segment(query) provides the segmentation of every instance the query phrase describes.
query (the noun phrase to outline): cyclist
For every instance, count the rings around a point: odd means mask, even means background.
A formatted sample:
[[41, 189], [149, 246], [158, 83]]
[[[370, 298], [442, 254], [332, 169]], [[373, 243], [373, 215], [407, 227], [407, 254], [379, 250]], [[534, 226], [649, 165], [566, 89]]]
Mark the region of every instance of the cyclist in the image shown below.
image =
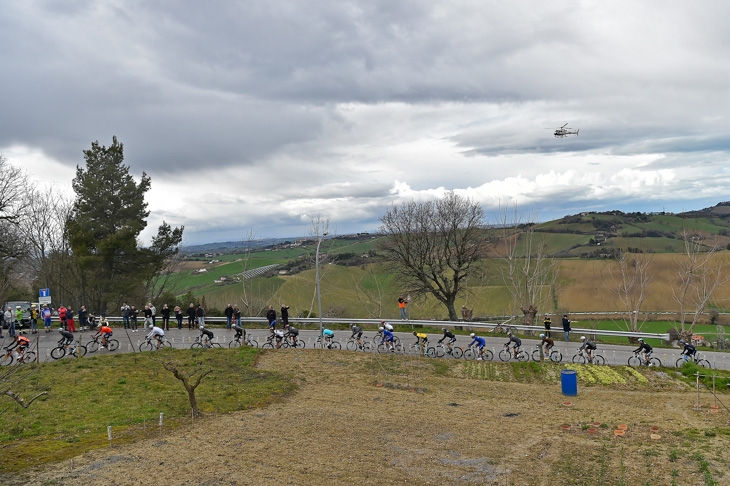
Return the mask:
[[470, 347], [475, 345], [476, 344], [478, 348], [479, 352], [478, 360], [482, 360], [482, 357], [484, 349], [486, 345], [485, 339], [481, 337], [476, 336], [475, 333], [471, 333], [470, 336], [473, 340], [470, 344]]
[[97, 333], [95, 337], [101, 336], [102, 338], [101, 346], [104, 348], [106, 347], [108, 340], [112, 335], [113, 333], [112, 329], [105, 324], [102, 324], [102, 325]]
[[554, 340], [550, 337], [548, 337], [544, 334], [540, 334], [541, 341], [540, 345], [544, 346], [545, 347], [544, 351], [544, 355], [545, 357], [549, 357], [551, 352], [554, 345]]
[[331, 348], [333, 337], [334, 339], [334, 333], [333, 331], [328, 329], [324, 329], [323, 331], [323, 335], [324, 341], [327, 347], [327, 348]]
[[508, 349], [511, 344], [514, 344], [513, 349], [514, 357], [517, 358], [518, 351], [521, 345], [521, 341], [517, 336], [510, 332], [509, 334], [508, 332], [509, 341], [503, 346]]
[[10, 345], [5, 348], [8, 352], [12, 352], [13, 350], [17, 348], [17, 352], [18, 356], [22, 356], [30, 344], [30, 340], [23, 336], [16, 335], [14, 337], [14, 341]]
[[363, 329], [358, 326], [354, 324], [350, 324], [350, 329], [352, 333], [350, 340], [351, 339], [355, 339], [360, 347], [363, 345], [362, 339]]
[[[379, 330], [382, 334], [381, 344], [385, 342], [387, 342], [390, 350], [393, 350], [393, 339], [394, 337], [392, 331], [389, 330], [383, 327], [379, 327]], [[381, 321], [384, 322], [386, 321]]]
[[422, 354], [426, 351], [428, 343], [428, 338], [427, 334], [414, 331], [413, 334], [417, 339], [416, 343], [415, 344], [420, 347], [418, 348], [420, 349]]
[[394, 329], [393, 326], [384, 320], [382, 320], [381, 323], [381, 327], [382, 327], [392, 333]]
[[58, 329], [58, 330], [62, 337], [60, 341], [59, 339], [58, 345], [60, 346], [63, 345], [67, 347], [72, 344], [74, 340], [74, 335], [69, 331], [65, 331], [62, 327]]
[[452, 346], [455, 342], [456, 340], [456, 336], [450, 331], [446, 329], [448, 328], [442, 328], [442, 330], [444, 334], [442, 338], [438, 341], [439, 344], [443, 342], [444, 340], [448, 338], [449, 339], [446, 343], [448, 350], [447, 352], [450, 354], [452, 353]]
[[245, 331], [238, 323], [234, 323], [232, 328], [235, 331], [234, 340], [239, 341], [245, 341]]
[[651, 346], [644, 342], [643, 338], [639, 338], [639, 348], [633, 351], [635, 353], [639, 353], [644, 350], [644, 360], [647, 365], [651, 366], [650, 360], [650, 356], [653, 352], [653, 348]]
[[297, 347], [297, 338], [299, 334], [299, 330], [295, 327], [288, 323], [285, 325], [285, 329], [287, 329], [287, 335], [291, 337], [293, 345], [293, 347]]
[[585, 350], [588, 357], [590, 363], [593, 363], [593, 356], [592, 351], [595, 351], [597, 348], [596, 344], [591, 341], [584, 336], [580, 336], [580, 340], [582, 343], [581, 348], [580, 346], [579, 351]]
[[213, 332], [207, 329], [205, 329], [204, 325], [200, 325], [199, 327], [201, 340], [206, 347], [211, 347], [210, 342], [210, 340], [212, 340], [214, 336]]
[[155, 338], [157, 342], [157, 348], [159, 349], [162, 345], [162, 338], [165, 334], [164, 330], [156, 326], [152, 326], [151, 330], [146, 337], [147, 341]]
[[689, 343], [688, 344], [685, 340], [681, 340], [680, 339], [679, 344], [683, 346], [683, 349], [680, 355], [685, 355], [688, 357], [692, 357], [694, 361], [694, 359], [696, 356], [697, 350], [695, 346]]
[[284, 339], [284, 332], [281, 330], [275, 330], [273, 336], [275, 337], [276, 341], [276, 347], [277, 349], [281, 347], [282, 340]]

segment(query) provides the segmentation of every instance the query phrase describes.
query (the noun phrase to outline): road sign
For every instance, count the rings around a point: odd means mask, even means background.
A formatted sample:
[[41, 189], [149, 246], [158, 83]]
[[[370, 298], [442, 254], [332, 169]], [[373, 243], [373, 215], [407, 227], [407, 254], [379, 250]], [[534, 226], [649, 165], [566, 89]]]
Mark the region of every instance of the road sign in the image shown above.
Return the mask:
[[52, 300], [50, 296], [46, 296], [48, 297], [39, 297], [39, 304], [43, 305], [45, 304], [50, 305], [52, 302]]
[[40, 289], [39, 292], [39, 297], [43, 298], [46, 297], [50, 297], [50, 289], [46, 288], [47, 289]]

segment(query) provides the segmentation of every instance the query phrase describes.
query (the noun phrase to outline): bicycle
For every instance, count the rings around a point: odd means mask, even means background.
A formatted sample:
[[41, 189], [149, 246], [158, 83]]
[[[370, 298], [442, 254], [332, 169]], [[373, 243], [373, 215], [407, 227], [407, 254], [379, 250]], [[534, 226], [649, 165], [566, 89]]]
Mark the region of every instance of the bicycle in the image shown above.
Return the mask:
[[486, 360], [493, 360], [494, 356], [492, 352], [485, 347], [482, 351], [476, 346], [471, 346], [467, 349], [463, 351], [463, 355], [464, 359], [469, 360], [479, 359]]
[[367, 338], [363, 335], [359, 343], [357, 339], [350, 337], [346, 344], [346, 349], [351, 351], [360, 350], [368, 352], [371, 350], [371, 346], [370, 342], [366, 340]]
[[443, 357], [448, 354], [453, 356], [454, 358], [459, 359], [465, 354], [463, 348], [457, 347], [450, 343], [437, 343], [434, 349], [436, 357]]
[[600, 365], [605, 365], [606, 363], [605, 359], [603, 356], [596, 354], [593, 355], [592, 363], [589, 359], [587, 354], [586, 354], [585, 350], [578, 349], [578, 353], [575, 354], [572, 358], [572, 362], [576, 364], [585, 364], [585, 363]]
[[521, 349], [521, 347], [516, 348], [516, 353], [511, 350], [505, 345], [503, 349], [499, 352], [499, 359], [505, 362], [509, 361], [514, 358], [518, 361], [528, 361], [529, 357], [528, 353]]
[[191, 349], [215, 348], [223, 348], [219, 343], [210, 342], [207, 338], [202, 340], [199, 335], [191, 346]]
[[289, 347], [289, 343], [286, 339], [282, 337], [280, 342], [278, 342], [278, 347], [273, 343], [276, 338], [276, 334], [270, 334], [266, 342], [262, 345], [262, 349], [285, 349]]
[[[99, 349], [101, 342], [101, 335], [96, 335], [86, 344], [87, 351], [91, 353], [95, 352]], [[115, 339], [107, 339], [106, 348], [110, 351], [116, 351], [119, 347], [119, 341]]]
[[54, 359], [60, 359], [67, 355], [75, 357], [81, 357], [85, 356], [87, 352], [87, 348], [83, 345], [82, 346], [79, 340], [78, 340], [69, 345], [64, 344], [60, 344], [55, 348], [51, 350], [51, 357]]
[[[420, 343], [412, 343], [409, 348], [409, 354], [415, 356], [420, 356], [422, 347]], [[428, 357], [436, 357], [436, 349], [433, 347], [428, 347], [423, 350], [423, 356]]]
[[303, 349], [307, 346], [306, 345], [305, 341], [301, 339], [295, 339], [294, 335], [291, 334], [287, 332], [285, 336], [284, 342], [285, 340], [287, 344], [287, 347], [292, 348], [299, 348]]
[[[543, 352], [544, 359], [553, 362], [560, 363], [562, 360], [562, 354], [558, 350], [552, 349], [549, 354]], [[539, 362], [540, 360], [540, 351], [539, 349], [541, 345], [536, 345], [537, 349], [532, 353], [532, 357], [534, 361]]]
[[139, 349], [140, 352], [149, 351], [153, 351], [158, 350], [165, 347], [172, 348], [172, 344], [167, 340], [155, 339], [156, 342], [153, 343], [152, 340], [154, 338], [146, 338], [144, 343], [140, 344]]
[[[382, 331], [378, 331], [378, 333], [373, 337], [372, 342], [374, 346], [377, 346], [382, 341], [383, 335]], [[400, 339], [395, 335], [393, 335], [393, 343], [396, 344], [400, 344]]]
[[[700, 358], [700, 354], [698, 351], [693, 357], [694, 363], [704, 368], [710, 369], [711, 365], [708, 360]], [[676, 368], [683, 367], [684, 363], [690, 361], [690, 355], [685, 355], [676, 360]]]
[[406, 353], [402, 345], [398, 344], [394, 344], [393, 342], [383, 342], [378, 344], [376, 349], [378, 353], [387, 353], [391, 352], [395, 354], [401, 355]]
[[649, 355], [648, 356], [644, 353], [640, 352], [635, 352], [634, 355], [628, 358], [628, 365], [633, 367], [646, 366], [662, 366], [661, 361], [657, 358], [653, 356]]
[[[328, 341], [327, 346], [326, 344], [327, 349], [337, 349], [337, 350], [341, 349], [341, 344], [333, 339], [332, 339]], [[322, 346], [321, 337], [322, 336], [318, 337], [314, 345], [315, 349], [322, 349]]]
[[228, 345], [229, 348], [234, 348], [242, 346], [244, 344], [251, 347], [258, 347], [258, 342], [249, 335], [251, 334], [246, 334], [245, 340], [242, 335], [234, 338]]
[[12, 364], [17, 356], [17, 364], [24, 364], [29, 363], [35, 361], [36, 354], [32, 351], [27, 350], [22, 353], [18, 353], [17, 348], [13, 350], [9, 350], [5, 347], [5, 353], [0, 360], [0, 366], [8, 366]]

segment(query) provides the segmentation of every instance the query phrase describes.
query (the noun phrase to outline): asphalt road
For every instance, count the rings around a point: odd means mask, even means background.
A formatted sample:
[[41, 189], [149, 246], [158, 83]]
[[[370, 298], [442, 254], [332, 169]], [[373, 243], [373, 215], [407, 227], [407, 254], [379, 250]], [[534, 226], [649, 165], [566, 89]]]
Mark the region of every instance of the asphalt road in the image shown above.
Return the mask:
[[[633, 356], [633, 347], [620, 345], [598, 344], [598, 352], [610, 365], [626, 365], [629, 357]], [[50, 353], [60, 338], [56, 327], [48, 334], [42, 331], [38, 334], [25, 334], [31, 341], [31, 345], [34, 349], [37, 340], [40, 351], [38, 355], [40, 361], [51, 360]], [[140, 329], [136, 332], [126, 331], [122, 328], [114, 328], [113, 337], [121, 343], [118, 352], [130, 352], [138, 350], [148, 331]], [[189, 348], [199, 334], [197, 329], [189, 330], [185, 328], [179, 330], [175, 327], [166, 332], [165, 338], [171, 342], [175, 348]], [[576, 353], [579, 346], [577, 342], [566, 342], [558, 340], [564, 336], [562, 332], [554, 332], [555, 347], [563, 356], [563, 363], [569, 362]], [[701, 352], [702, 357], [708, 360], [715, 369], [730, 369], [730, 353], [718, 352]], [[665, 366], [672, 366], [680, 356], [680, 348], [655, 348], [654, 356], [660, 359]], [[499, 352], [508, 339], [504, 337], [492, 337], [487, 333], [479, 335], [485, 337], [488, 349], [493, 351], [496, 361]], [[211, 328], [215, 335], [214, 340], [226, 348], [233, 338], [234, 332], [221, 328]], [[300, 330], [300, 339], [304, 340], [307, 349], [313, 348], [318, 335], [318, 330]], [[261, 346], [270, 334], [266, 329], [246, 330]], [[409, 333], [395, 333], [407, 350], [416, 339]], [[523, 348], [531, 356], [539, 340], [535, 339], [522, 339]], [[343, 350], [350, 335], [350, 331], [335, 331], [335, 337], [340, 343]], [[89, 331], [73, 333], [80, 339], [82, 344], [86, 344], [94, 334]], [[467, 347], [472, 340], [467, 336], [457, 336], [456, 346]], [[5, 330], [1, 346], [8, 346], [12, 341]], [[429, 346], [434, 346], [441, 336], [433, 334], [429, 339]], [[371, 331], [364, 331], [363, 339], [371, 341], [375, 333]], [[109, 352], [104, 349], [100, 349], [94, 353], [89, 353], [87, 357]]]

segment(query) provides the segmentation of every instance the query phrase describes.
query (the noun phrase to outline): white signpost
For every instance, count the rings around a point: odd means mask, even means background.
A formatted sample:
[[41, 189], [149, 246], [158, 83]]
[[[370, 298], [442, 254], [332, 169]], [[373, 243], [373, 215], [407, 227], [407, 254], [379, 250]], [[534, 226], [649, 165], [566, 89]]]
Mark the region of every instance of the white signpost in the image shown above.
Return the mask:
[[52, 299], [50, 293], [50, 289], [40, 289], [39, 292], [39, 304], [43, 305], [45, 304], [49, 305], [52, 303]]

